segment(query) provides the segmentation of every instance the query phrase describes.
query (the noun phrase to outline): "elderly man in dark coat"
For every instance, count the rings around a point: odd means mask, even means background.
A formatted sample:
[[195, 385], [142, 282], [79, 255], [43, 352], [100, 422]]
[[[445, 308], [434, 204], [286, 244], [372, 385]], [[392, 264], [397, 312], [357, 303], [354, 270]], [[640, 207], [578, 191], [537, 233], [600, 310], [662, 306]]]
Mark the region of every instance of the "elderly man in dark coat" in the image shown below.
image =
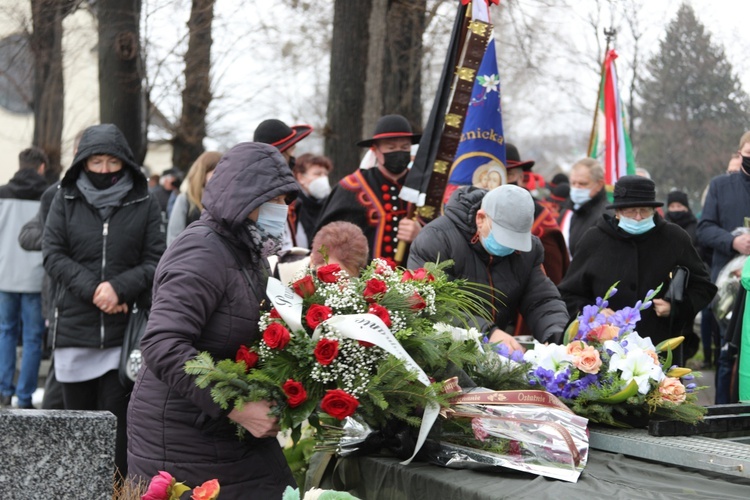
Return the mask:
[[[633, 305], [644, 298], [648, 292], [663, 284], [661, 292], [653, 301], [653, 306], [641, 312], [641, 320], [635, 328], [642, 337], [650, 336], [654, 344], [680, 334], [686, 322], [692, 323], [695, 314], [710, 302], [717, 289], [710, 281], [708, 274], [687, 233], [678, 226], [663, 220], [654, 210], [663, 203], [655, 202], [655, 186], [652, 180], [637, 176], [624, 176], [617, 181], [614, 192], [614, 202], [606, 207], [615, 210], [615, 217], [605, 214], [595, 227], [588, 231], [580, 241], [569, 271], [559, 288], [571, 316], [577, 315], [585, 305], [593, 304], [597, 297], [602, 297], [615, 282], [619, 282], [616, 295], [609, 300], [609, 307], [614, 310]], [[673, 304], [663, 298], [670, 284], [670, 274], [678, 265], [687, 268], [689, 277], [682, 302]]]
[[[298, 186], [284, 159], [275, 147], [256, 143], [242, 143], [231, 149], [220, 161], [203, 195], [204, 210], [200, 219], [180, 234], [168, 249], [156, 270], [151, 315], [141, 346], [145, 364], [136, 382], [129, 409], [128, 460], [131, 475], [147, 479], [164, 469], [179, 480], [197, 484], [212, 479], [219, 479], [222, 499], [280, 498], [286, 486], [296, 485], [275, 436], [278, 430], [278, 420], [269, 416], [270, 403], [262, 401], [248, 403], [240, 410], [225, 411], [212, 399], [210, 388], [200, 389], [184, 370], [185, 362], [206, 350], [216, 359], [234, 358], [241, 344], [249, 345], [260, 336], [258, 326], [268, 273], [267, 256], [278, 251], [287, 214], [286, 203], [297, 195]], [[242, 425], [249, 433], [243, 440], [237, 437], [235, 423]]]
[[559, 342], [569, 318], [558, 291], [542, 269], [544, 251], [539, 238], [531, 234], [534, 217], [534, 202], [527, 190], [514, 185], [503, 185], [489, 192], [472, 187], [460, 188], [454, 192], [446, 206], [445, 215], [426, 225], [412, 245], [408, 262], [409, 269], [418, 268], [426, 262], [453, 260], [453, 267], [447, 270], [450, 275], [490, 286], [489, 299], [495, 306], [492, 323], [483, 322], [482, 330], [489, 335], [491, 341], [504, 343], [514, 350], [522, 348], [506, 330], [510, 328], [520, 312], [536, 339], [542, 342]]

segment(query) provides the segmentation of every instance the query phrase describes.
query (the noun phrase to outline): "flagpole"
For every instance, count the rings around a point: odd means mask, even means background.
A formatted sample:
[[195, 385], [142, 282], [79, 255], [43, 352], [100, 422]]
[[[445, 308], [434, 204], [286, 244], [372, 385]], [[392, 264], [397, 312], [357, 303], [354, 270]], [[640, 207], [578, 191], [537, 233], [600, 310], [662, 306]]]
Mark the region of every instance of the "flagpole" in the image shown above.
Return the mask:
[[606, 63], [607, 55], [609, 51], [610, 43], [616, 36], [616, 29], [612, 28], [608, 29], [604, 27], [604, 32], [606, 40], [606, 44], [605, 48], [604, 57], [602, 61], [600, 75], [600, 83], [598, 92], [596, 98], [596, 103], [594, 109], [594, 114], [592, 128], [588, 145], [587, 154], [591, 156], [594, 139], [596, 134], [599, 110], [599, 105], [603, 90], [605, 79]]

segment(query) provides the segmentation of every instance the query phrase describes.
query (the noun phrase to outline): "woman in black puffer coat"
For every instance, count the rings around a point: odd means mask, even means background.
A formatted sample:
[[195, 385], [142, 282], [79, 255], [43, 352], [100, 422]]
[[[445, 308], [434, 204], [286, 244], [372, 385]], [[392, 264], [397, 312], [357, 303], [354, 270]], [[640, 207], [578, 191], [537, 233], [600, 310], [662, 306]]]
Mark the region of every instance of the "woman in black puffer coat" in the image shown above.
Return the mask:
[[[270, 405], [262, 401], [245, 404], [242, 410], [225, 411], [212, 399], [210, 388], [200, 389], [184, 370], [185, 362], [206, 350], [217, 360], [234, 357], [241, 344], [249, 345], [261, 336], [258, 325], [269, 272], [266, 257], [278, 252], [287, 215], [287, 203], [298, 194], [298, 186], [284, 159], [275, 147], [256, 143], [241, 143], [223, 156], [204, 192], [202, 218], [188, 227], [172, 242], [158, 266], [154, 282], [153, 303], [147, 329], [141, 343], [145, 365], [136, 381], [128, 412], [128, 460], [131, 477], [147, 480], [162, 470], [192, 485], [216, 478], [221, 484], [221, 499], [280, 498], [286, 486], [296, 484], [275, 436], [278, 430], [277, 419], [268, 416]], [[249, 431], [243, 439], [238, 439], [234, 421]]]
[[45, 270], [57, 284], [51, 328], [53, 337], [55, 376], [62, 385], [65, 408], [77, 410], [109, 410], [118, 418], [115, 463], [122, 475], [127, 474], [125, 421], [129, 392], [119, 381], [118, 366], [129, 312], [137, 301], [139, 307], [148, 307], [155, 268], [165, 248], [165, 236], [161, 227], [159, 205], [148, 193], [147, 183], [121, 131], [113, 124], [102, 124], [85, 129], [72, 165], [64, 177], [51, 205], [46, 224], [42, 247]]

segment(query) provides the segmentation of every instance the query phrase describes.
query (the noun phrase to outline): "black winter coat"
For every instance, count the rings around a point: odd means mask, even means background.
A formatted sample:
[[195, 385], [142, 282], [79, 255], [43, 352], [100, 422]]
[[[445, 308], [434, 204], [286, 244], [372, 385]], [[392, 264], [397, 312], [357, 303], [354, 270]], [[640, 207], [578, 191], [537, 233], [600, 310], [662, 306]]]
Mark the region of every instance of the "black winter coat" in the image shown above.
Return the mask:
[[40, 175], [33, 169], [23, 169], [16, 172], [7, 184], [0, 186], [0, 199], [17, 199], [38, 201], [48, 186], [44, 177]]
[[605, 208], [608, 204], [605, 189], [601, 189], [599, 193], [586, 203], [574, 211], [572, 202], [568, 199], [565, 209], [561, 212], [558, 222], [562, 229], [564, 219], [570, 217], [569, 224], [567, 245], [571, 256], [575, 258], [579, 242], [587, 231], [598, 223], [604, 213], [609, 213]]
[[528, 252], [516, 252], [506, 257], [495, 257], [488, 254], [477, 237], [475, 217], [486, 191], [474, 188], [456, 190], [446, 206], [444, 215], [427, 224], [421, 231], [411, 247], [408, 266], [411, 270], [420, 267], [426, 262], [435, 262], [450, 259], [455, 262], [448, 272], [451, 276], [491, 286], [492, 290], [490, 299], [497, 309], [493, 324], [483, 324], [483, 331], [488, 332], [495, 327], [503, 329], [515, 321], [519, 311], [537, 340], [559, 342], [569, 318], [559, 293], [552, 281], [545, 275], [541, 267], [544, 257], [543, 247], [539, 239], [532, 235], [532, 249]]
[[[43, 238], [44, 269], [58, 285], [54, 306], [52, 329], [55, 347], [79, 347], [108, 348], [122, 345], [128, 314], [105, 314], [92, 303], [95, 290], [101, 282], [108, 281], [114, 289], [121, 304], [126, 302], [131, 310], [136, 299], [141, 307], [148, 306], [155, 267], [165, 248], [165, 236], [161, 228], [158, 203], [148, 194], [147, 181], [135, 162], [125, 139], [114, 125], [105, 124], [89, 128], [83, 135], [73, 164], [64, 177], [49, 210]], [[95, 154], [111, 154], [123, 160], [123, 167], [131, 170], [134, 186], [107, 220], [102, 220], [98, 210], [88, 203], [75, 184], [82, 172], [86, 159]]]
[[655, 344], [674, 336], [679, 335], [686, 323], [691, 322], [697, 313], [711, 301], [717, 289], [711, 282], [705, 267], [686, 232], [674, 224], [664, 221], [656, 212], [655, 217], [656, 227], [641, 235], [631, 235], [619, 229], [615, 218], [605, 214], [598, 224], [584, 235], [567, 275], [559, 286], [571, 317], [579, 314], [585, 305], [594, 304], [597, 297], [602, 297], [610, 287], [618, 281], [617, 292], [609, 301], [609, 307], [614, 310], [634, 306], [638, 300], [643, 300], [649, 291], [663, 284], [661, 292], [656, 298], [662, 298], [670, 283], [669, 273], [678, 265], [686, 267], [690, 274], [684, 302], [678, 305], [672, 304], [673, 314], [671, 333], [669, 317], [656, 317], [653, 306], [641, 312], [641, 319], [636, 326], [637, 332], [643, 337], [649, 336]]
[[[199, 389], [195, 384], [195, 377], [184, 374], [184, 364], [202, 351], [208, 351], [215, 359], [234, 358], [241, 344], [249, 345], [259, 337], [260, 302], [264, 299], [268, 269], [245, 226], [248, 215], [262, 204], [282, 194], [297, 194], [298, 185], [277, 149], [263, 144], [241, 143], [223, 156], [203, 194], [204, 209], [201, 219], [186, 229], [172, 242], [157, 268], [153, 291], [153, 302], [147, 330], [141, 344], [145, 364], [135, 384], [128, 412], [128, 461], [130, 474], [147, 479], [164, 470], [195, 485], [216, 478], [221, 483], [221, 499], [280, 498], [286, 486], [295, 484], [276, 438], [256, 439], [248, 433], [242, 441], [236, 435], [236, 428], [218, 404], [213, 401], [209, 389]], [[231, 245], [252, 280], [250, 287], [227, 245]]]

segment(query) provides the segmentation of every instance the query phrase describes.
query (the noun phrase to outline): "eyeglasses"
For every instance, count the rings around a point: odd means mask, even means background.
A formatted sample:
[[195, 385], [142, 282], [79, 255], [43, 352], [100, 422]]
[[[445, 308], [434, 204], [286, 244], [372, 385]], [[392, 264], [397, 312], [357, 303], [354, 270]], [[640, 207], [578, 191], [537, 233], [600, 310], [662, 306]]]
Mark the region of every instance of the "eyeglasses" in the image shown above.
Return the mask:
[[639, 208], [625, 208], [620, 210], [620, 213], [624, 216], [630, 218], [635, 218], [638, 214], [644, 219], [653, 216], [654, 212], [655, 212], [654, 208], [646, 207]]

